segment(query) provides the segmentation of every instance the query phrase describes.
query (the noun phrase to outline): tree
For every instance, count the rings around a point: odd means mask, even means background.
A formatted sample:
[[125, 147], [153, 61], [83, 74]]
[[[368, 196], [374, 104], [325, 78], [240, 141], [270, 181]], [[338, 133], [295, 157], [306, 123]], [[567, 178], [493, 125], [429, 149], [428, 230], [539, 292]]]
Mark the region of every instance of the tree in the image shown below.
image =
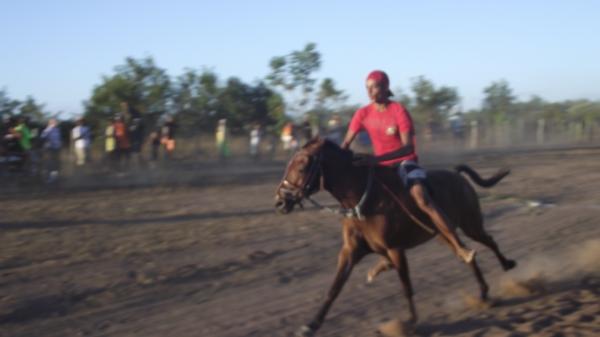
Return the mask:
[[514, 108], [513, 104], [515, 100], [508, 82], [504, 80], [499, 80], [501, 81], [494, 82], [489, 86], [484, 89], [485, 97], [483, 103], [483, 107], [482, 111], [488, 123], [493, 124], [509, 120], [514, 117]]
[[284, 107], [281, 98], [263, 83], [259, 82], [254, 86], [243, 83], [237, 78], [233, 77], [228, 80], [226, 85], [220, 92], [218, 101], [217, 118], [227, 118], [229, 124], [233, 131], [246, 129], [254, 123], [258, 123], [263, 125], [280, 124], [281, 120], [280, 110]]
[[314, 87], [316, 80], [311, 75], [321, 67], [321, 58], [320, 54], [316, 49], [316, 44], [308, 42], [302, 50], [294, 51], [287, 55], [273, 57], [270, 62], [271, 73], [266, 78], [268, 83], [274, 87], [282, 89], [290, 96], [293, 104], [289, 105], [290, 109], [300, 112], [304, 111], [312, 103], [314, 99], [311, 95], [314, 91]]
[[31, 120], [39, 122], [45, 120], [48, 114], [44, 110], [44, 104], [38, 104], [32, 96], [27, 96], [26, 100], [19, 106], [19, 111], [22, 116], [27, 116]]
[[335, 104], [343, 102], [347, 99], [347, 95], [345, 95], [343, 91], [336, 88], [334, 80], [330, 78], [326, 78], [321, 81], [319, 90], [317, 94], [317, 105], [324, 108], [328, 108], [328, 104]]
[[6, 90], [4, 89], [0, 89], [0, 116], [4, 116], [6, 114], [11, 115], [15, 114], [16, 108], [22, 103], [17, 100], [11, 99], [8, 95]]
[[202, 130], [212, 129], [214, 127], [218, 102], [218, 97], [220, 89], [218, 86], [218, 78], [216, 74], [210, 70], [205, 69], [200, 74], [191, 69], [186, 69], [184, 73], [178, 77], [173, 88], [172, 103], [173, 112], [176, 116], [183, 129], [189, 131], [201, 129]]
[[205, 70], [200, 74], [193, 70], [188, 69], [176, 80], [173, 90], [173, 111], [184, 130], [192, 131], [203, 130], [213, 130], [218, 120], [223, 118], [227, 119], [229, 129], [234, 132], [243, 130], [255, 123], [266, 125], [277, 124], [283, 113], [284, 106], [282, 99], [262, 82], [252, 85], [247, 84], [235, 77], [228, 78], [224, 86], [220, 86], [217, 75], [211, 71]]
[[112, 117], [121, 111], [121, 103], [126, 101], [130, 110], [138, 113], [148, 125], [154, 124], [161, 115], [168, 112], [171, 89], [171, 83], [166, 71], [156, 65], [152, 57], [141, 59], [136, 59], [128, 57], [123, 65], [115, 66], [115, 75], [102, 77], [102, 83], [94, 87], [91, 98], [85, 103], [85, 116], [89, 123], [96, 126], [102, 121]]
[[568, 108], [568, 115], [571, 120], [577, 122], [582, 123], [585, 132], [588, 136], [589, 140], [592, 140], [596, 129], [600, 120], [600, 102], [592, 102], [585, 100], [581, 100], [574, 104]]
[[414, 98], [410, 99], [406, 97], [402, 98], [412, 103], [412, 109], [417, 123], [425, 126], [425, 133], [427, 137], [432, 137], [437, 128], [445, 122], [450, 112], [460, 100], [456, 89], [451, 87], [443, 86], [438, 88], [429, 80], [422, 76], [413, 80], [411, 88], [414, 94]]

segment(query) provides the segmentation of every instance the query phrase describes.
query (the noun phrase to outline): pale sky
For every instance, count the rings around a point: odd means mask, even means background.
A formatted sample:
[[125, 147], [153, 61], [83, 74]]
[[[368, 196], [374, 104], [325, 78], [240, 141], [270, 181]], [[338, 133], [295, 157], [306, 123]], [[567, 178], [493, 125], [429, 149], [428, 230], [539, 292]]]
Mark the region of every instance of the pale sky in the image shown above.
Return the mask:
[[350, 95], [349, 103], [367, 103], [364, 80], [369, 71], [382, 68], [390, 75], [392, 88], [408, 89], [412, 78], [423, 75], [437, 84], [457, 87], [465, 109], [479, 107], [483, 97], [482, 90], [493, 81], [506, 79], [521, 100], [536, 94], [549, 101], [581, 98], [600, 99], [600, 42], [600, 1], [474, 1], [355, 1], [349, 0], [259, 1], [192, 1], [176, 0], [155, 2], [146, 0], [61, 1], [1, 0], [0, 25], [2, 48], [0, 54], [0, 88], [6, 89], [11, 98], [22, 99], [31, 94], [53, 112], [61, 110], [68, 114], [83, 113], [82, 101], [90, 97], [93, 87], [101, 82], [101, 75], [111, 75], [115, 66], [123, 63], [126, 57], [142, 58], [149, 55], [174, 78], [186, 68], [211, 68], [223, 79], [234, 75], [249, 83], [262, 79], [269, 71], [269, 59], [303, 48], [307, 42], [315, 42], [322, 57], [322, 68], [315, 76], [333, 78], [338, 87]]

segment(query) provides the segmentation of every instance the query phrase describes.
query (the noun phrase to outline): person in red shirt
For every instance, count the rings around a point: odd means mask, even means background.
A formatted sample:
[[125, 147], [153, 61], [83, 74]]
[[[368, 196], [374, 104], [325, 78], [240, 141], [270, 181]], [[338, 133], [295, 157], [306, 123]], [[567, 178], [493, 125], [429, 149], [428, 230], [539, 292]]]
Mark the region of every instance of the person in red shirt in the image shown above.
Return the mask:
[[388, 98], [393, 95], [389, 89], [389, 78], [385, 72], [377, 70], [370, 73], [367, 78], [366, 87], [371, 103], [357, 110], [352, 119], [341, 147], [347, 150], [358, 133], [364, 130], [369, 134], [373, 148], [374, 155], [361, 155], [354, 160], [355, 165], [373, 165], [397, 166], [400, 177], [421, 210], [427, 214], [445, 239], [450, 243], [458, 256], [468, 263], [472, 261], [475, 255], [475, 251], [466, 247], [458, 238], [445, 213], [436, 205], [425, 187], [426, 171], [418, 165], [418, 157], [416, 153], [416, 147], [415, 132], [411, 116], [403, 105]]

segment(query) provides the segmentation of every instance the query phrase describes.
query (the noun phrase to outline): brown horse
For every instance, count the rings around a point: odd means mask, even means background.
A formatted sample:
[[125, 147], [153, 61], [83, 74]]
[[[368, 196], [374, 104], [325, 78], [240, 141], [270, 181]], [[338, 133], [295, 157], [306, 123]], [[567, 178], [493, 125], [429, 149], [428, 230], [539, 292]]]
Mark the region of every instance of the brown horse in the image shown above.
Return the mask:
[[[396, 269], [401, 280], [410, 310], [410, 322], [415, 323], [417, 319], [405, 250], [420, 245], [435, 236], [434, 227], [428, 218], [408, 196], [395, 170], [385, 167], [370, 168], [352, 166], [352, 151], [343, 150], [332, 142], [316, 138], [309, 142], [291, 158], [284, 176], [276, 192], [276, 208], [282, 213], [291, 213], [295, 206], [321, 189], [327, 190], [340, 204], [348, 216], [343, 219], [343, 245], [339, 253], [336, 276], [325, 301], [311, 322], [300, 329], [298, 336], [313, 336], [321, 326], [329, 309], [349, 277], [354, 265], [369, 253], [377, 253], [384, 259], [368, 273], [371, 277], [390, 266]], [[477, 194], [460, 172], [464, 172], [477, 184], [484, 187], [492, 187], [510, 172], [502, 170], [489, 179], [482, 179], [474, 170], [462, 164], [454, 172], [446, 170], [429, 170], [427, 180], [433, 199], [446, 213], [453, 224], [457, 224], [467, 236], [493, 250], [505, 271], [514, 268], [515, 262], [504, 257], [491, 236], [485, 232]], [[481, 300], [487, 300], [488, 286], [475, 260], [469, 264], [480, 286]]]

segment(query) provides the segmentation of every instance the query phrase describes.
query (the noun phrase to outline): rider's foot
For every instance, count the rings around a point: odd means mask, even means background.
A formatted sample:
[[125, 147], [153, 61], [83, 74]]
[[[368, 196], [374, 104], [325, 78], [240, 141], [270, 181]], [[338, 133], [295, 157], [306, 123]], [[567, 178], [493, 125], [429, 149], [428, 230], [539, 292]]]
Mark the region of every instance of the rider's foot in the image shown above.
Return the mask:
[[472, 249], [460, 247], [457, 251], [458, 256], [466, 263], [468, 264], [472, 262], [476, 254], [476, 251]]

